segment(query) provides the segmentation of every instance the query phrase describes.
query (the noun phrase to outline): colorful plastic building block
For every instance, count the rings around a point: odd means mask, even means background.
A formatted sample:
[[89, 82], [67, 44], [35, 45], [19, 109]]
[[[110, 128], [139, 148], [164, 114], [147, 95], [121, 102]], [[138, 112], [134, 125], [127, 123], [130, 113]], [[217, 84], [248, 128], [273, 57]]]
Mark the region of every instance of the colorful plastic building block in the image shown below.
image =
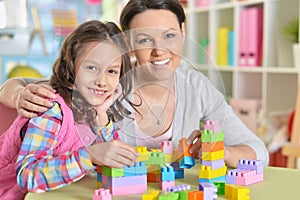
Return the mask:
[[174, 151], [173, 146], [173, 145], [172, 141], [162, 141], [161, 145], [161, 149], [164, 154], [173, 154], [173, 149]]
[[137, 160], [139, 162], [145, 161], [149, 160], [149, 156], [148, 153], [149, 153], [147, 149], [147, 147], [143, 146], [137, 146], [139, 147], [135, 147], [135, 148], [140, 155]]
[[93, 196], [93, 200], [111, 200], [112, 198], [112, 197], [109, 190], [107, 189], [102, 188], [98, 189], [95, 189], [94, 192]]
[[179, 195], [178, 193], [168, 192], [162, 192], [159, 196], [159, 200], [178, 200]]
[[226, 174], [227, 166], [226, 168], [225, 163], [222, 168], [218, 168], [213, 170], [211, 170], [210, 166], [205, 166], [203, 164], [200, 168], [199, 173], [199, 178], [211, 179], [216, 178], [221, 176], [225, 176]]
[[202, 134], [201, 137], [202, 142], [215, 142], [224, 141], [224, 133], [221, 131], [217, 133], [215, 133], [211, 130], [207, 130], [205, 129]]
[[212, 152], [217, 151], [224, 150], [224, 142], [222, 141], [218, 141], [220, 142], [202, 142], [201, 146], [202, 148], [202, 152]]
[[214, 182], [212, 183], [216, 186], [217, 190], [217, 194], [220, 195], [224, 195], [225, 193], [225, 186], [226, 182]]
[[202, 160], [202, 165], [207, 166], [211, 166], [209, 167], [213, 170], [218, 168], [222, 168], [223, 167], [225, 162], [224, 163], [224, 159], [220, 159], [218, 160]]
[[244, 159], [240, 159], [238, 165], [238, 169], [242, 169], [255, 170], [257, 174], [258, 173], [263, 173], [263, 164], [261, 160], [254, 160]]
[[146, 193], [145, 192], [142, 196], [142, 200], [158, 200], [159, 192], [159, 190], [147, 190]]
[[182, 184], [180, 185], [171, 187], [166, 190], [169, 192], [178, 192], [188, 190], [192, 189], [191, 188], [191, 186], [186, 184]]
[[167, 164], [166, 164], [162, 166], [161, 167], [161, 181], [174, 181], [175, 179], [175, 174], [172, 166], [171, 166]]
[[183, 138], [179, 140], [178, 149], [178, 153], [179, 159], [180, 159], [185, 156], [192, 157], [191, 153], [189, 152], [190, 148], [191, 147], [187, 145], [187, 139], [185, 138]]
[[151, 151], [153, 152], [149, 152], [149, 160], [145, 161], [147, 165], [148, 164], [155, 165], [160, 165], [165, 164], [165, 155], [161, 152], [155, 151]]
[[249, 197], [250, 189], [242, 186], [241, 186], [229, 184], [226, 184], [225, 187], [225, 197], [229, 200], [250, 200], [250, 195]]
[[204, 200], [204, 198], [203, 191], [192, 191], [188, 192], [188, 200]]
[[204, 199], [205, 200], [216, 200], [218, 196], [217, 195], [217, 189], [213, 184], [202, 182], [204, 183], [199, 183], [199, 190], [202, 191], [203, 191]]
[[102, 166], [102, 174], [110, 177], [120, 177], [124, 176], [124, 168], [113, 168], [105, 166]]
[[179, 164], [180, 168], [188, 169], [194, 166], [195, 165], [195, 161], [193, 157], [187, 156], [182, 157], [179, 161]]
[[215, 160], [225, 159], [224, 158], [224, 150], [220, 150], [222, 151], [208, 152], [202, 152], [202, 160], [210, 161]]

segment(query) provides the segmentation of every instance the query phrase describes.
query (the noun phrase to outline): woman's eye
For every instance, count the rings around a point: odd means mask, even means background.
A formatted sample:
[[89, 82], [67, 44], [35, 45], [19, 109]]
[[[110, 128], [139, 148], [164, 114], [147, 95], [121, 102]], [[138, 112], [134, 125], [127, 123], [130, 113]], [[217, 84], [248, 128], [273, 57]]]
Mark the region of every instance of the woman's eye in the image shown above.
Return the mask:
[[165, 38], [174, 38], [175, 36], [175, 34], [171, 33], [167, 33], [169, 34], [166, 34]]
[[137, 41], [139, 44], [148, 43], [146, 42], [151, 42], [151, 39], [149, 38], [144, 38]]

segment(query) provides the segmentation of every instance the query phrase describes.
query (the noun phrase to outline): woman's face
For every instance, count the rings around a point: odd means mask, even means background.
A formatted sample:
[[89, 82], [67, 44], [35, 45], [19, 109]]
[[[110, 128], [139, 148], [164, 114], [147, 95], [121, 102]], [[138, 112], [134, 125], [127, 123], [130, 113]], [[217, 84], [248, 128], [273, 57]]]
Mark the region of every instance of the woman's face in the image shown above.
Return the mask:
[[109, 97], [114, 94], [119, 82], [122, 60], [120, 50], [114, 45], [109, 43], [103, 42], [95, 42], [87, 44], [81, 48], [85, 48], [83, 52], [81, 52], [75, 62], [75, 85], [76, 87], [90, 105], [99, 106]]
[[[148, 10], [135, 16], [130, 23], [130, 36], [131, 44], [137, 59], [138, 65], [143, 67], [150, 74], [155, 76], [160, 79], [168, 78], [174, 71], [178, 67], [182, 54], [184, 39], [185, 31], [180, 29], [180, 26], [177, 18], [175, 14], [167, 10], [159, 9], [161, 10]], [[184, 24], [181, 25], [184, 27]]]

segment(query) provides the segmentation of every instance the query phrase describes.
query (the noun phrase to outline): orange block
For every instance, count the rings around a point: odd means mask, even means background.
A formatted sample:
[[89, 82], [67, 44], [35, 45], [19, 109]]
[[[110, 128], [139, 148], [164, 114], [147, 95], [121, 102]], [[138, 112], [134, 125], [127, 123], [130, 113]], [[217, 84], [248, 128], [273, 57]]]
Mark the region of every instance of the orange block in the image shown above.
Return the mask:
[[203, 191], [192, 191], [188, 193], [188, 200], [203, 200], [204, 199], [203, 195]]
[[178, 149], [178, 155], [179, 159], [185, 156], [187, 156], [192, 157], [192, 156], [189, 151], [191, 146], [192, 145], [188, 146], [187, 143], [187, 139], [185, 138], [181, 138], [183, 139], [179, 140]]
[[224, 142], [222, 141], [218, 141], [220, 142], [202, 142], [202, 152], [212, 152], [224, 150]]

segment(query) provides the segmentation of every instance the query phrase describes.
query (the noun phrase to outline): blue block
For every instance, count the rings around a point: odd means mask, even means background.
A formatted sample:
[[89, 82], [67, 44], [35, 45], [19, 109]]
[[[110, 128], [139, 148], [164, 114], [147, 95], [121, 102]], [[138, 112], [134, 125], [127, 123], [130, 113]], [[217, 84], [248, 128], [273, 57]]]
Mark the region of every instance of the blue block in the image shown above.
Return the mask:
[[137, 162], [135, 163], [136, 169], [136, 175], [147, 175], [147, 170], [146, 163], [144, 162]]
[[226, 177], [225, 176], [221, 176], [216, 178], [210, 179], [199, 178], [199, 183], [204, 182], [211, 183], [215, 182], [224, 181], [226, 180]]
[[195, 165], [195, 161], [194, 158], [187, 156], [185, 156], [179, 160], [179, 164], [180, 168], [184, 168], [188, 169], [194, 166]]
[[174, 181], [175, 179], [175, 174], [172, 166], [166, 165], [162, 166], [161, 167], [161, 181]]
[[133, 166], [125, 166], [124, 169], [124, 177], [135, 176], [136, 176], [136, 169], [135, 168], [137, 167]]
[[102, 182], [102, 174], [101, 173], [97, 173], [97, 180], [98, 182]]
[[184, 169], [180, 169], [182, 170], [174, 170], [175, 178], [176, 179], [184, 178]]

